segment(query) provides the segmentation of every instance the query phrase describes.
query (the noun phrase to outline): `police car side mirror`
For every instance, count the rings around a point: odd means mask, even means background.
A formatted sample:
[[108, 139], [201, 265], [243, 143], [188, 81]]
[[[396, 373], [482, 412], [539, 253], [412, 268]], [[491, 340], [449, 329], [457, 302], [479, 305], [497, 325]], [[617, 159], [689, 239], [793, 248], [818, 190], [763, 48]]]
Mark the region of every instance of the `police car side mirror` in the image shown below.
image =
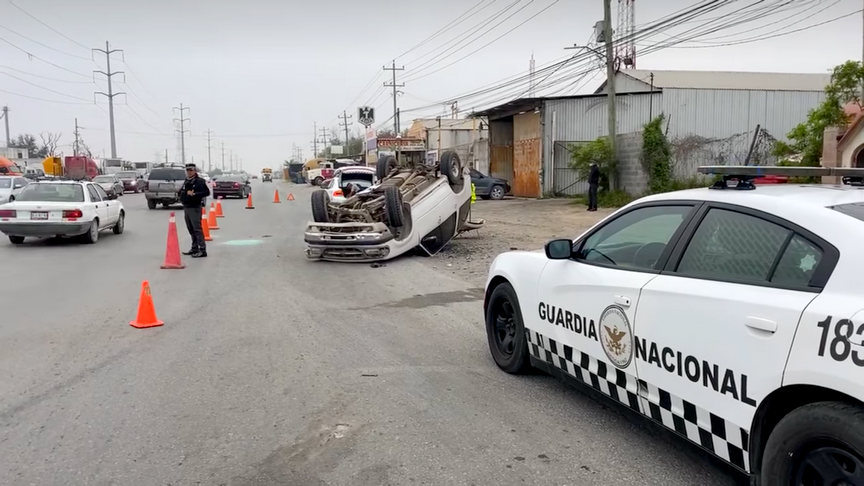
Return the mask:
[[548, 259], [555, 260], [564, 260], [572, 258], [573, 248], [573, 241], [569, 239], [556, 239], [548, 242], [545, 246], [545, 252]]

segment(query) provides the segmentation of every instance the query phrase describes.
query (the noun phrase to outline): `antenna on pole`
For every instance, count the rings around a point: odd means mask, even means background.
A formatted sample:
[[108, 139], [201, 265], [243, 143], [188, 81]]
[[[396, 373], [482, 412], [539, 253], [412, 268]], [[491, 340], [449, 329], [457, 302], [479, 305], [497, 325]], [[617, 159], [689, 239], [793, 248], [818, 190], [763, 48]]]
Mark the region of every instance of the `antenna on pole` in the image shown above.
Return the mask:
[[635, 29], [635, 0], [618, 0], [617, 25], [617, 30], [614, 34], [617, 39], [621, 39], [621, 42], [616, 42], [615, 53], [616, 62], [626, 69], [635, 69], [636, 65], [636, 51], [634, 35]]
[[531, 56], [529, 63], [529, 97], [535, 97], [535, 60], [533, 54], [533, 50]]

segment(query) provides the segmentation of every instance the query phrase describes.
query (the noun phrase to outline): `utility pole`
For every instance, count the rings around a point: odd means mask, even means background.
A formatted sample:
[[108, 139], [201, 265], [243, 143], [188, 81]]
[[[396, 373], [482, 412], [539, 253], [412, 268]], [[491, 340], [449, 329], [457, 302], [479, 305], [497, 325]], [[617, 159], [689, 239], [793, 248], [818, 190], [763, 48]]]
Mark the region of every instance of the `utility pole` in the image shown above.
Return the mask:
[[211, 152], [212, 146], [211, 141], [211, 137], [213, 132], [208, 128], [208, 129], [205, 133], [207, 134], [208, 166], [208, 172], [212, 171]]
[[233, 159], [234, 155], [233, 154], [233, 150], [229, 150], [229, 170], [232, 171], [234, 170], [234, 163]]
[[77, 118], [75, 118], [74, 142], [73, 145], [73, 155], [77, 157], [79, 154], [79, 128]]
[[166, 149], [165, 152], [165, 163], [167, 166], [168, 162], [168, 149]]
[[352, 115], [348, 115], [344, 109], [343, 114], [340, 118], [343, 120], [340, 124], [344, 129], [345, 135], [345, 141], [344, 139], [345, 146], [345, 154], [346, 156], [350, 155], [349, 144], [349, 126], [353, 125], [353, 122], [349, 123], [346, 121], [354, 116]]
[[327, 129], [326, 127], [321, 129], [320, 130], [322, 134], [321, 142], [323, 147], [322, 151], [326, 151], [327, 147], [328, 139]]
[[221, 169], [224, 173], [225, 169], [225, 151], [224, 142], [225, 141], [221, 142]]
[[114, 105], [113, 101], [114, 97], [126, 93], [122, 92], [113, 93], [112, 76], [119, 74], [126, 74], [122, 71], [118, 71], [112, 72], [110, 65], [111, 54], [117, 52], [124, 52], [120, 49], [111, 50], [108, 41], [106, 41], [104, 50], [97, 48], [91, 50], [102, 53], [106, 55], [106, 71], [94, 70], [94, 73], [104, 74], [107, 79], [108, 93], [100, 92], [94, 93], [108, 97], [109, 104], [109, 121], [110, 135], [111, 155], [112, 159], [117, 157], [116, 150], [115, 126], [114, 115]]
[[617, 132], [616, 113], [615, 68], [614, 64], [613, 35], [611, 27], [611, 0], [604, 0], [604, 36], [606, 56], [607, 87], [608, 121], [609, 143], [613, 160], [617, 160], [616, 145]]
[[317, 141], [318, 131], [317, 126], [317, 122], [313, 122], [313, 158], [316, 158], [318, 155]]
[[180, 130], [174, 130], [180, 132], [181, 142], [181, 162], [184, 166], [186, 164], [185, 151], [185, 133], [189, 131], [185, 129], [185, 123], [189, 121], [189, 118], [184, 118], [184, 112], [189, 110], [188, 106], [184, 108], [182, 102], [179, 108], [174, 106], [173, 110], [179, 110], [180, 114], [180, 118], [174, 118], [174, 121], [178, 121], [180, 124]]
[[11, 146], [10, 130], [9, 115], [9, 110], [8, 106], [2, 106], [2, 114], [0, 118], [4, 118], [5, 126], [6, 146], [7, 148]]
[[384, 83], [384, 87], [392, 87], [393, 91], [392, 95], [393, 99], [394, 126], [395, 134], [399, 135], [399, 117], [397, 107], [397, 88], [406, 86], [404, 83], [400, 84], [396, 84], [396, 72], [404, 70], [404, 65], [400, 68], [396, 68], [394, 59], [391, 67], [384, 66], [382, 70], [388, 71], [392, 71], [392, 83], [390, 84]]

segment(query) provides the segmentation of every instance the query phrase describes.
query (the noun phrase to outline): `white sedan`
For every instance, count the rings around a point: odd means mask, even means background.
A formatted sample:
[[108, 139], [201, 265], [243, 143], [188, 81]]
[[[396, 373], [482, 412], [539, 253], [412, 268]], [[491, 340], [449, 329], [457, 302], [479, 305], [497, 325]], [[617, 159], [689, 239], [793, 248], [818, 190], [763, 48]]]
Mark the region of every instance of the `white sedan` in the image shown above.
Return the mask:
[[28, 184], [29, 182], [25, 177], [19, 176], [0, 176], [0, 204], [2, 204], [13, 201]]
[[116, 196], [107, 194], [100, 185], [88, 182], [70, 181], [42, 181], [29, 184], [18, 196], [15, 201], [0, 207], [0, 231], [7, 235], [13, 244], [22, 244], [26, 237], [82, 236], [87, 243], [94, 243], [98, 240], [100, 231], [111, 228], [115, 234], [122, 234], [125, 226], [125, 209]]
[[[547, 243], [545, 252], [504, 252], [493, 261], [488, 277], [484, 305], [488, 344], [495, 363], [507, 373], [518, 373], [532, 366], [606, 396], [610, 401], [643, 415], [737, 468], [759, 485], [864, 485], [864, 283], [862, 279], [864, 228], [864, 168], [700, 167], [700, 172], [725, 176], [712, 187], [647, 196], [623, 207], [574, 240], [560, 239]], [[765, 175], [844, 177], [844, 184], [801, 185], [797, 184], [754, 185], [751, 181]]]

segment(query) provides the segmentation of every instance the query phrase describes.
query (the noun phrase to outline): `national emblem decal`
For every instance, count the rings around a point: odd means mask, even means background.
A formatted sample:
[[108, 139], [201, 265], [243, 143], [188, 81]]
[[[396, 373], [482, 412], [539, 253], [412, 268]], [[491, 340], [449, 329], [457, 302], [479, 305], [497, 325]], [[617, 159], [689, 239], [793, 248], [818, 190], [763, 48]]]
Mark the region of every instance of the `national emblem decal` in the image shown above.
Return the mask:
[[612, 364], [619, 368], [626, 368], [632, 360], [633, 352], [633, 344], [634, 340], [630, 324], [625, 312], [621, 307], [612, 305], [606, 308], [601, 315], [600, 319], [601, 333], [601, 345], [606, 355]]

